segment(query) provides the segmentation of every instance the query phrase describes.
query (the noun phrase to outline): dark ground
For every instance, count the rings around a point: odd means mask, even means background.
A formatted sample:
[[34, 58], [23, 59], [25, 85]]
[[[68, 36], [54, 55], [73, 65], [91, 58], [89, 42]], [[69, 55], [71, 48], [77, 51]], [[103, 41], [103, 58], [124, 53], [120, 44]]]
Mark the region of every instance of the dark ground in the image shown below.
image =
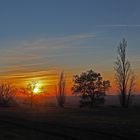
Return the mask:
[[37, 140], [66, 140], [64, 139], [71, 140], [97, 140], [101, 139], [118, 140], [132, 139], [137, 138], [135, 139], [140, 139], [140, 108], [134, 108], [124, 109], [117, 107], [114, 108], [112, 107], [95, 108], [91, 109], [69, 108], [60, 109], [55, 107], [36, 107], [32, 109], [26, 108], [19, 108], [11, 107], [7, 108], [1, 107], [0, 110], [0, 140], [32, 140], [30, 139]]

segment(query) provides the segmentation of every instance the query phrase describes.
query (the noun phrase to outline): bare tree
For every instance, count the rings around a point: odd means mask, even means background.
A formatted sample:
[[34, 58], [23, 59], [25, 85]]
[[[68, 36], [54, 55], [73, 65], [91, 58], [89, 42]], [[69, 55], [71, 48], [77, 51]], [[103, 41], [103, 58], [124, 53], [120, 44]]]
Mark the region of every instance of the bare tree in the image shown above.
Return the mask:
[[32, 109], [33, 103], [34, 91], [36, 87], [36, 85], [39, 83], [36, 81], [32, 81], [27, 84], [27, 88], [25, 89], [27, 89], [27, 93], [30, 99], [30, 106]]
[[115, 77], [117, 86], [120, 96], [120, 103], [122, 107], [128, 107], [130, 103], [130, 100], [132, 96], [133, 91], [134, 93], [135, 81], [135, 77], [133, 72], [132, 72], [130, 63], [127, 58], [126, 55], [127, 42], [124, 38], [118, 47], [118, 54], [117, 61], [116, 59], [114, 70], [115, 68]]
[[0, 83], [0, 105], [5, 106], [10, 105], [10, 103], [13, 99], [15, 95], [16, 94], [15, 89], [11, 84], [7, 83]]
[[57, 94], [57, 100], [59, 107], [64, 107], [66, 95], [65, 90], [65, 85], [66, 81], [65, 83], [65, 77], [64, 72], [61, 72], [58, 86], [59, 88], [59, 90]]

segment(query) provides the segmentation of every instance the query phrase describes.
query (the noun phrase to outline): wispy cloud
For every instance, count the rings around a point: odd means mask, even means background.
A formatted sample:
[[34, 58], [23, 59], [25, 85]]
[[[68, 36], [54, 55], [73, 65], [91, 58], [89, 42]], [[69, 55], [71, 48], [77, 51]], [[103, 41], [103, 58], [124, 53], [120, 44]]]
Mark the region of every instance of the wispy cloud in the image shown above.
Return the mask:
[[[5, 74], [5, 75], [9, 74], [18, 73], [24, 73], [22, 72], [26, 73], [38, 71], [45, 69], [43, 67], [43, 65], [46, 65], [43, 63], [30, 63], [28, 64], [16, 64], [18, 65], [5, 66], [1, 67], [0, 72], [0, 74]], [[50, 68], [45, 68], [46, 71], [50, 70]], [[53, 69], [55, 69], [54, 67]]]
[[[45, 63], [49, 60], [47, 60], [46, 57], [51, 57], [60, 56], [60, 52], [59, 55], [57, 51], [62, 52], [60, 51], [66, 49], [87, 48], [87, 46], [79, 45], [77, 44], [86, 41], [90, 39], [95, 39], [96, 36], [93, 34], [77, 34], [79, 35], [74, 35], [62, 36], [51, 38], [47, 38], [32, 40], [21, 41], [14, 46], [13, 47], [9, 46], [8, 48], [4, 49], [0, 52], [0, 64], [3, 65], [3, 63], [8, 65], [10, 64], [14, 65], [18, 63], [18, 64], [23, 63]], [[61, 55], [65, 55], [67, 54], [61, 53]]]
[[[28, 79], [35, 78], [44, 79], [48, 79], [53, 81], [57, 79], [56, 76], [59, 70], [56, 65], [60, 63], [61, 63], [61, 61], [56, 59], [60, 56], [65, 56], [66, 59], [69, 52], [69, 49], [74, 50], [78, 47], [79, 49], [84, 47], [86, 46], [79, 45], [77, 46], [78, 43], [82, 43], [86, 41], [91, 39], [95, 39], [97, 37], [93, 34], [77, 34], [79, 35], [74, 35], [62, 36], [50, 38], [46, 38], [34, 40], [29, 40], [17, 42], [11, 48], [11, 45], [7, 46], [7, 47], [2, 49], [0, 53], [0, 75], [1, 79], [7, 79], [17, 81], [22, 81]], [[70, 52], [73, 53], [73, 51]]]
[[15, 79], [13, 80], [17, 79], [21, 79], [26, 78], [24, 79], [31, 78], [35, 78], [39, 76], [40, 77], [48, 77], [52, 76], [51, 77], [56, 75], [52, 72], [54, 71], [49, 70], [51, 71], [45, 71], [41, 70], [43, 71], [33, 71], [29, 73], [26, 72], [18, 73], [11, 74], [10, 76], [8, 75], [4, 75], [0, 77], [3, 78]]
[[98, 27], [135, 27], [133, 28], [137, 27], [140, 27], [140, 24], [114, 24], [110, 25], [98, 25]]
[[22, 49], [30, 51], [37, 50], [43, 50], [56, 49], [60, 49], [67, 48], [71, 46], [72, 47], [71, 43], [72, 44], [77, 43], [82, 41], [82, 42], [90, 39], [94, 39], [97, 37], [93, 34], [77, 34], [79, 35], [74, 35], [62, 36], [51, 38], [46, 38], [40, 39], [33, 41], [23, 41], [21, 45]]
[[26, 82], [34, 80], [38, 80], [41, 81], [42, 84], [47, 82], [47, 85], [52, 85], [56, 84], [58, 77], [58, 71], [57, 69], [41, 70], [34, 70], [29, 69], [28, 73], [27, 71], [14, 71], [11, 73], [4, 73], [1, 75], [0, 76], [0, 80], [3, 80], [1, 81], [5, 80], [12, 81], [12, 83], [16, 84], [18, 86], [22, 86], [21, 83], [25, 85], [26, 85]]

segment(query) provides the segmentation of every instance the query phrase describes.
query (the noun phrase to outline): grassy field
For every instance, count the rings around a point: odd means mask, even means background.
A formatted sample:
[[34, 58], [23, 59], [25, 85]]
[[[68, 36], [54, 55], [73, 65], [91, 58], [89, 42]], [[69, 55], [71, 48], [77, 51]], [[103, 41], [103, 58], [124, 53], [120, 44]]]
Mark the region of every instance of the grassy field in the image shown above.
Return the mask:
[[38, 107], [28, 108], [10, 107], [5, 108], [1, 107], [0, 110], [0, 133], [1, 131], [0, 139], [5, 140], [25, 140], [23, 139], [29, 140], [33, 139], [35, 140], [39, 139], [43, 140], [47, 139], [49, 140], [70, 139], [77, 140], [104, 139], [104, 138], [116, 140], [123, 139], [121, 140], [129, 139], [140, 138], [140, 108], [135, 108], [123, 109], [118, 107], [112, 108], [114, 107], [107, 107], [88, 109], [89, 108], [82, 109], [69, 107], [61, 109], [56, 107], [51, 107]]

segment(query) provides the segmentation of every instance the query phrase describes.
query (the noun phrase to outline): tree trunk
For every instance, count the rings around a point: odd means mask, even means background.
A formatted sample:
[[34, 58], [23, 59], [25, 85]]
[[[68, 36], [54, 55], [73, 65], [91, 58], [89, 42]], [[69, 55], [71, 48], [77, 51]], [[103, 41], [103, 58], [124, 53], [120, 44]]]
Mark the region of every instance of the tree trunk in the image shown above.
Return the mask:
[[126, 97], [125, 93], [122, 93], [121, 97], [122, 95], [121, 100], [122, 103], [121, 104], [123, 105], [121, 106], [125, 108], [126, 106]]
[[126, 107], [128, 107], [130, 102], [131, 93], [129, 92], [126, 103]]
[[94, 105], [94, 100], [95, 102], [94, 98], [94, 94], [92, 94], [91, 97], [91, 103], [90, 107], [92, 108]]
[[33, 101], [33, 93], [31, 93], [31, 97], [30, 106], [32, 109]]

